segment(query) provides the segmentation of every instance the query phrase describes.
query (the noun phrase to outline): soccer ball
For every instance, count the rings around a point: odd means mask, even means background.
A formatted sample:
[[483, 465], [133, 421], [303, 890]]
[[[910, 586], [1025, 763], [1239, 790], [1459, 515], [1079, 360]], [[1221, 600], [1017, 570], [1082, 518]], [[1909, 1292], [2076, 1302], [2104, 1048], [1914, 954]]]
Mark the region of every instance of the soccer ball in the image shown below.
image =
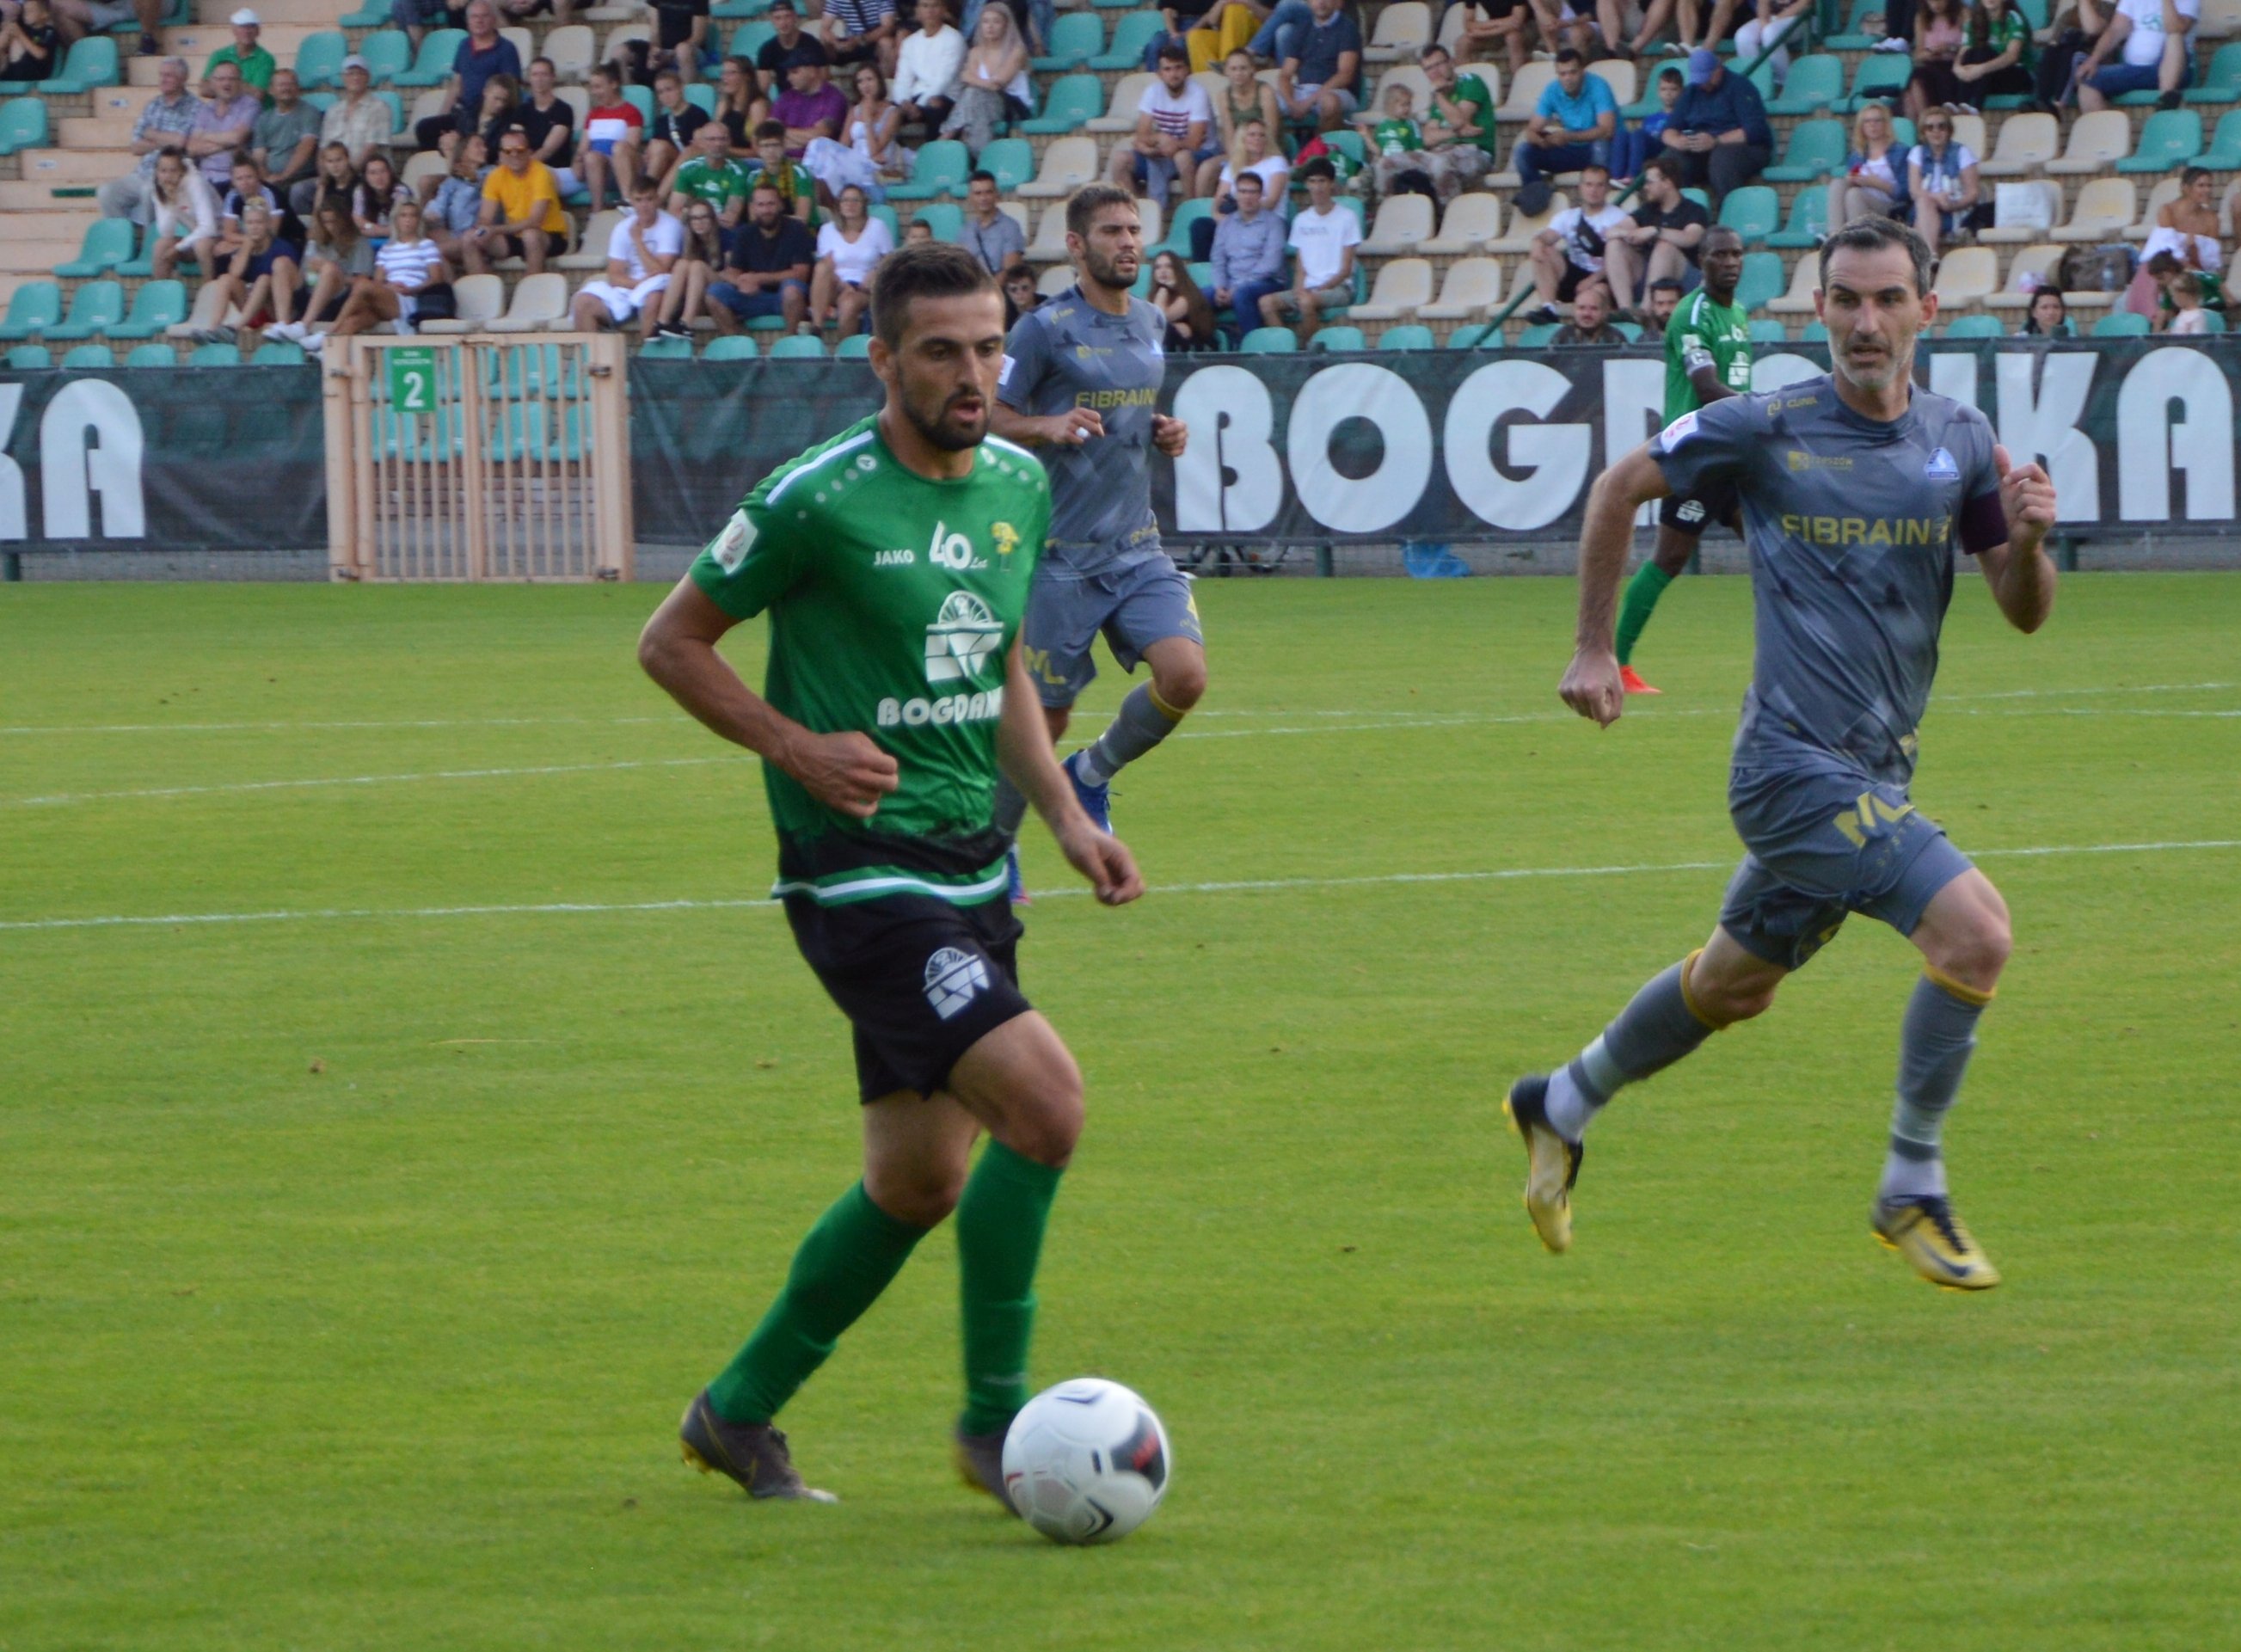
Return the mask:
[[1085, 1377], [1060, 1384], [1034, 1397], [1014, 1418], [1006, 1438], [1001, 1461], [1007, 1493], [1022, 1519], [1059, 1543], [1091, 1544], [1115, 1542], [1144, 1523], [1160, 1505], [1168, 1483], [1171, 1457], [1164, 1426], [1140, 1396], [1120, 1383]]

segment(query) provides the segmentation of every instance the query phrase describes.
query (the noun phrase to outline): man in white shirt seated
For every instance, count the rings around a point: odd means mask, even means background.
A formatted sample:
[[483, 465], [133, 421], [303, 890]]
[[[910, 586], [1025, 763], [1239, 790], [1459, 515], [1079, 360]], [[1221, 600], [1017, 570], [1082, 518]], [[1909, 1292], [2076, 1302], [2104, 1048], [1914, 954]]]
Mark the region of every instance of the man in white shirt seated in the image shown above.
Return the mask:
[[920, 29], [903, 40], [890, 94], [904, 124], [921, 124], [929, 134], [938, 132], [953, 108], [959, 77], [967, 48], [962, 34], [949, 23], [944, 0], [918, 0], [914, 13]]
[[1359, 221], [1351, 208], [1335, 202], [1335, 172], [1329, 160], [1317, 157], [1297, 170], [1305, 183], [1311, 204], [1293, 218], [1288, 244], [1295, 254], [1294, 282], [1290, 289], [1266, 294], [1258, 300], [1262, 325], [1281, 326], [1288, 310], [1298, 315], [1297, 338], [1304, 348], [1325, 311], [1349, 305], [1353, 301], [1355, 250], [1362, 237]]
[[[1591, 286], [1609, 286], [1604, 269], [1608, 237], [1635, 226], [1627, 212], [1609, 201], [1609, 169], [1593, 162], [1581, 169], [1578, 188], [1580, 204], [1554, 215], [1534, 240], [1528, 261], [1541, 304], [1523, 318], [1528, 324], [1542, 324], [1566, 319], [1568, 309], [1581, 291]], [[1605, 308], [1616, 302], [1606, 296]]]
[[1187, 50], [1171, 42], [1158, 50], [1156, 80], [1144, 91], [1138, 105], [1136, 129], [1131, 142], [1115, 144], [1108, 171], [1109, 180], [1119, 188], [1141, 188], [1164, 208], [1172, 191], [1189, 197], [1200, 163], [1221, 152], [1212, 104], [1203, 86], [1192, 80]]
[[615, 226], [609, 238], [605, 279], [587, 283], [576, 295], [571, 309], [571, 325], [578, 331], [597, 331], [606, 323], [620, 329], [638, 316], [642, 338], [652, 338], [658, 324], [659, 306], [648, 302], [669, 285], [672, 268], [684, 248], [683, 226], [678, 218], [661, 210], [657, 183], [642, 177], [631, 190], [632, 214]]
[[2078, 63], [2075, 81], [2078, 107], [2084, 113], [2112, 108], [2117, 98], [2134, 91], [2159, 90], [2158, 109], [2177, 109], [2191, 77], [2189, 42], [2200, 12], [2200, 0], [2121, 0], [2090, 52]]

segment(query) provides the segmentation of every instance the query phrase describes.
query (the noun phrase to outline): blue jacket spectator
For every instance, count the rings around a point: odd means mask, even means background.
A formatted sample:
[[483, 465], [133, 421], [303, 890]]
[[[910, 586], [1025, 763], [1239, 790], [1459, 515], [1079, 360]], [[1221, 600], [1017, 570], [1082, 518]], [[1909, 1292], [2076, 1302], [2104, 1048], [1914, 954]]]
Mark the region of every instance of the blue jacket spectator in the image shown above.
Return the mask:
[[1729, 192], [1757, 178], [1772, 157], [1772, 135], [1759, 92], [1749, 81], [1727, 70], [1715, 52], [1699, 49], [1688, 57], [1685, 88], [1662, 136], [1666, 156], [1680, 164], [1682, 187], [1704, 187], [1710, 194], [1715, 212]]

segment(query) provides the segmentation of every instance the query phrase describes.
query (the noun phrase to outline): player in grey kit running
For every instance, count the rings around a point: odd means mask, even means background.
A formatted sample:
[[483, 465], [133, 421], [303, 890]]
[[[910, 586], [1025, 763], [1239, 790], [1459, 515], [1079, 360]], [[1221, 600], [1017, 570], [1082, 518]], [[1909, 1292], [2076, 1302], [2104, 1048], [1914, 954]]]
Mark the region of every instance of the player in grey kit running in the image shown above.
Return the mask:
[[[1130, 293], [1145, 255], [1138, 206], [1127, 191], [1097, 184], [1077, 191], [1067, 205], [1067, 248], [1079, 276], [1076, 285], [1021, 318], [1009, 335], [991, 428], [998, 437], [1034, 448], [1051, 478], [1053, 513], [1047, 549], [1036, 572], [1020, 636], [1054, 743], [1065, 732], [1074, 701], [1097, 674], [1090, 649], [1100, 632], [1125, 672], [1148, 663], [1152, 680], [1131, 690], [1101, 737], [1064, 761], [1080, 804], [1101, 829], [1109, 829], [1111, 778], [1165, 739], [1206, 691], [1204, 642], [1189, 581], [1162, 548], [1150, 498], [1150, 451], [1178, 458], [1186, 448], [1187, 426], [1154, 411], [1164, 376], [1165, 316]], [[1025, 802], [1007, 783], [1000, 786], [994, 824], [1015, 839]], [[1025, 900], [1015, 846], [1010, 862], [1013, 901]]]
[[1616, 1092], [1687, 1056], [1713, 1032], [1764, 1012], [1785, 974], [1803, 966], [1854, 911], [1879, 919], [1913, 940], [1926, 961], [1903, 1020], [1896, 1113], [1871, 1229], [1932, 1283], [1969, 1291], [1996, 1286], [2000, 1276], [1950, 1207], [1939, 1137], [2011, 943], [2007, 908], [1993, 886], [1910, 799], [1909, 790], [1958, 549], [1976, 558], [2006, 619], [2030, 633], [2051, 612], [2057, 576], [2041, 543], [2057, 517], [2053, 485], [2037, 465], [2013, 466], [1979, 411], [1913, 386], [1915, 339], [1937, 313], [1928, 247], [1895, 220], [1862, 218], [1831, 236], [1820, 251], [1819, 312], [1830, 332], [1833, 374], [1768, 394], [1727, 398], [1682, 416], [1596, 480], [1583, 529], [1578, 648], [1560, 690], [1568, 704], [1605, 727], [1619, 719], [1624, 698], [1613, 646], [1613, 605], [1640, 505], [1729, 484], [1740, 493], [1753, 578], [1757, 653], [1731, 760], [1729, 812], [1747, 850], [1706, 946], [1656, 977], [1569, 1066], [1515, 1085], [1507, 1108], [1529, 1155], [1526, 1207], [1549, 1249], [1566, 1249], [1583, 1128]]

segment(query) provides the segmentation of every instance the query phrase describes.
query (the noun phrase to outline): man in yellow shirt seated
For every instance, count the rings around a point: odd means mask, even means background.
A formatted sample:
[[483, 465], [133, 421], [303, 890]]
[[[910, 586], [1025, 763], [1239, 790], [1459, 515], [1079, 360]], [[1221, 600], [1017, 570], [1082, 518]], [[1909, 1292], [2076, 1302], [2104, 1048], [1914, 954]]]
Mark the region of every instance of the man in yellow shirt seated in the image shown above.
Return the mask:
[[471, 273], [486, 273], [493, 262], [518, 255], [531, 274], [544, 271], [547, 257], [567, 251], [567, 219], [552, 171], [534, 158], [526, 132], [517, 125], [501, 135], [498, 165], [485, 182], [479, 223], [459, 237], [464, 257]]

